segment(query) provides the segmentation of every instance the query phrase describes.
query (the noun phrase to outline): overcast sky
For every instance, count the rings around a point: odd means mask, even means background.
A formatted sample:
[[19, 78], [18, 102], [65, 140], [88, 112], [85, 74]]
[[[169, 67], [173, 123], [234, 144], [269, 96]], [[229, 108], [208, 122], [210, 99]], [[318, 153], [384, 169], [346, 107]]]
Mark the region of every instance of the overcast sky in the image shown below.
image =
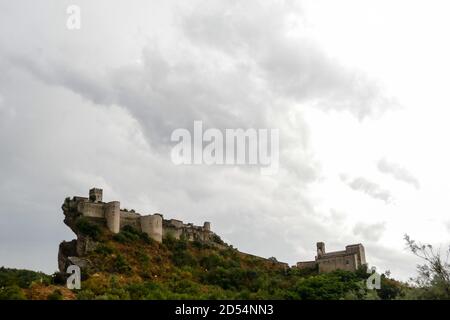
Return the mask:
[[[450, 28], [448, 1], [329, 1], [319, 0], [297, 1], [105, 1], [14, 1], [0, 0], [0, 265], [54, 272], [57, 268], [58, 242], [74, 238], [74, 234], [63, 224], [62, 203], [66, 196], [87, 195], [89, 187], [103, 187], [105, 201], [121, 200], [122, 206], [145, 214], [161, 212], [164, 216], [198, 224], [211, 220], [213, 231], [242, 251], [266, 257], [274, 256], [288, 263], [314, 259], [316, 241], [324, 241], [328, 251], [343, 249], [347, 244], [364, 243], [368, 262], [404, 281], [415, 274], [416, 259], [405, 250], [404, 235], [445, 248], [450, 234], [449, 200], [450, 180], [448, 143], [450, 48], [447, 32]], [[170, 134], [176, 128], [192, 129], [194, 120], [200, 120], [208, 128], [278, 128], [280, 132], [280, 169], [276, 175], [262, 176], [259, 171], [247, 166], [175, 166], [170, 160]], [[67, 5], [76, 3], [81, 9], [81, 30], [67, 30]]]

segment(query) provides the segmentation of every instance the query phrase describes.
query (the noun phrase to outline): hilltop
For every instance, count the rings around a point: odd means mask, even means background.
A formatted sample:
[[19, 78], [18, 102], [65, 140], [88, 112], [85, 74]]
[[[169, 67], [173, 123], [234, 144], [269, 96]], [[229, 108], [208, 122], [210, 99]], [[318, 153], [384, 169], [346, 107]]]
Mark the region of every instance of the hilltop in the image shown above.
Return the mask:
[[[97, 237], [98, 245], [96, 249], [86, 254], [83, 258], [87, 265], [82, 272], [81, 290], [70, 291], [65, 286], [65, 274], [57, 273], [51, 276], [29, 272], [28, 280], [21, 283], [16, 282], [24, 271], [1, 270], [0, 286], [16, 286], [8, 291], [17, 298], [40, 299], [52, 298], [77, 299], [363, 299], [396, 298], [401, 292], [403, 285], [382, 275], [382, 290], [376, 291], [367, 290], [364, 284], [368, 274], [362, 269], [356, 272], [342, 271], [320, 274], [315, 270], [302, 270], [284, 267], [273, 259], [263, 259], [243, 254], [231, 247], [221, 248], [205, 243], [168, 237], [159, 243], [130, 228], [114, 235], [106, 229], [91, 227]], [[5, 282], [9, 274], [11, 282]], [[6, 298], [4, 289], [1, 298]]]
[[[291, 267], [273, 257], [266, 259], [241, 252], [225, 242], [211, 230], [211, 224], [206, 221], [202, 227], [172, 219], [166, 221], [161, 214], [143, 215], [120, 208], [118, 201], [103, 203], [101, 189], [93, 188], [90, 192], [89, 198], [77, 197], [66, 199], [62, 207], [65, 217], [64, 221], [78, 237], [74, 240], [60, 243], [58, 258], [59, 271], [52, 275], [25, 270], [0, 268], [0, 299], [388, 299], [401, 298], [409, 287], [381, 274], [381, 290], [367, 290], [366, 280], [370, 275], [365, 264], [358, 264], [354, 270], [332, 270], [326, 273], [320, 272], [320, 261], [348, 256], [361, 259], [361, 246], [350, 246], [351, 252], [325, 254], [324, 244], [319, 245], [324, 254], [318, 264], [308, 262], [309, 268]], [[70, 290], [66, 288], [67, 267], [75, 264], [81, 268], [81, 290]]]
[[273, 259], [264, 259], [242, 253], [231, 246], [198, 241], [189, 241], [184, 238], [176, 239], [169, 235], [160, 243], [131, 227], [127, 227], [115, 235], [107, 229], [84, 220], [80, 225], [79, 236], [96, 242], [96, 248], [79, 258], [83, 261], [81, 290], [68, 290], [65, 286], [66, 274], [59, 272], [51, 276], [33, 272], [7, 269], [0, 269], [0, 299], [12, 298], [35, 299], [369, 299], [386, 299], [399, 298], [406, 287], [400, 283], [382, 275], [382, 290], [367, 290], [365, 280], [368, 276], [364, 267], [355, 272], [337, 270], [329, 273], [319, 274], [317, 269], [305, 269], [289, 268]]

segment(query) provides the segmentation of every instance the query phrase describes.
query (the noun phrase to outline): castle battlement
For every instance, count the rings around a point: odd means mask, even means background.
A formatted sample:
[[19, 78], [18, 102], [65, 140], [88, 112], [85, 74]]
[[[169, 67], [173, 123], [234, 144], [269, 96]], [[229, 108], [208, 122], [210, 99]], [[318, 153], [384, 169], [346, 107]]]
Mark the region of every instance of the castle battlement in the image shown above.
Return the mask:
[[189, 240], [201, 240], [206, 241], [211, 239], [213, 235], [210, 222], [205, 222], [203, 226], [196, 226], [191, 223], [186, 224], [179, 220], [173, 219], [165, 220], [162, 214], [158, 213], [147, 215], [143, 215], [132, 210], [120, 209], [120, 201], [103, 202], [103, 190], [98, 188], [92, 188], [89, 192], [89, 197], [76, 196], [71, 199], [67, 199], [63, 206], [63, 210], [67, 218], [71, 213], [75, 212], [77, 216], [82, 216], [87, 218], [93, 222], [106, 226], [112, 233], [118, 233], [126, 226], [131, 226], [137, 230], [146, 234], [155, 241], [162, 242], [163, 237], [170, 234], [177, 239], [184, 237]]

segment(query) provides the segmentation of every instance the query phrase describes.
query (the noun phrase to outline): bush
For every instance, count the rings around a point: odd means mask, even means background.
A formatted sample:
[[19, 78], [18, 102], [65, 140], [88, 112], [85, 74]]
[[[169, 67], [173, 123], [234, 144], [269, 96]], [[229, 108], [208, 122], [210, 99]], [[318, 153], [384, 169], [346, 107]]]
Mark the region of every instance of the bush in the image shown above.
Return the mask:
[[55, 289], [52, 293], [47, 296], [47, 300], [62, 300], [63, 298], [63, 296], [60, 290], [59, 289]]
[[215, 234], [213, 234], [212, 239], [213, 242], [219, 244], [223, 245], [226, 243], [220, 238], [221, 237]]
[[184, 251], [178, 250], [180, 251], [175, 251], [172, 255], [172, 261], [177, 267], [188, 266], [195, 266], [198, 264], [197, 261], [193, 255], [188, 251]]
[[52, 281], [52, 277], [41, 272], [37, 272], [26, 270], [10, 269], [2, 267], [0, 269], [0, 288], [15, 285], [19, 286], [21, 288], [27, 288], [34, 282], [41, 282], [45, 284], [50, 284]]
[[19, 286], [15, 285], [11, 286], [5, 287], [0, 287], [0, 300], [25, 300], [26, 298], [23, 292]]
[[211, 249], [211, 245], [205, 242], [201, 241], [197, 239], [192, 242], [192, 246], [197, 249], [203, 250], [206, 249]]
[[150, 257], [146, 254], [145, 253], [140, 251], [136, 251], [135, 255], [136, 255], [137, 260], [142, 266], [146, 267], [148, 266], [150, 261]]
[[354, 292], [359, 289], [360, 280], [355, 273], [346, 271], [337, 270], [330, 273], [322, 274], [299, 280], [295, 286], [295, 290], [299, 298], [303, 300], [336, 300], [343, 299], [347, 293]]
[[67, 280], [68, 276], [68, 274], [64, 272], [55, 272], [52, 276], [52, 283], [58, 285], [66, 285]]
[[100, 244], [95, 250], [96, 253], [103, 255], [109, 255], [113, 253], [114, 251], [115, 250], [111, 247], [105, 244]]
[[218, 255], [214, 253], [210, 254], [210, 255], [202, 257], [200, 261], [200, 265], [204, 268], [206, 269], [210, 269], [224, 265], [224, 259]]
[[118, 254], [114, 262], [114, 268], [116, 272], [121, 273], [129, 273], [131, 270], [131, 268], [129, 264], [122, 254]]
[[102, 233], [100, 227], [97, 225], [91, 222], [86, 218], [85, 217], [81, 217], [77, 220], [76, 225], [76, 229], [82, 234], [90, 237], [95, 240], [99, 240], [100, 237]]
[[170, 231], [166, 233], [163, 239], [163, 243], [169, 250], [173, 249], [174, 246], [177, 240], [174, 235], [173, 232]]
[[123, 244], [133, 242], [140, 240], [141, 240], [148, 244], [152, 243], [152, 239], [148, 237], [149, 236], [145, 233], [140, 232], [131, 226], [127, 225], [117, 234], [113, 235], [113, 240]]
[[403, 289], [402, 284], [394, 280], [388, 278], [384, 275], [382, 275], [381, 278], [381, 286], [380, 290], [377, 290], [378, 296], [383, 300], [393, 300], [399, 298], [403, 295]]
[[153, 243], [153, 239], [148, 236], [148, 234], [144, 233], [140, 233], [140, 237], [142, 241], [143, 239], [144, 243], [148, 244], [152, 244]]

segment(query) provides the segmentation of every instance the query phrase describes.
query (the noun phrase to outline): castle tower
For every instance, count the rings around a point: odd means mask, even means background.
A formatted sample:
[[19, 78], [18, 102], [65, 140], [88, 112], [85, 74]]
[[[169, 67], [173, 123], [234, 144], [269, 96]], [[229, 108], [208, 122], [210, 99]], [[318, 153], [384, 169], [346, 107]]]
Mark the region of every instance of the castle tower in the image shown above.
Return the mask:
[[162, 226], [163, 220], [162, 216], [158, 214], [153, 215], [141, 216], [140, 219], [141, 226], [142, 232], [146, 233], [150, 238], [158, 242], [162, 242], [162, 238], [163, 230]]
[[346, 252], [350, 254], [352, 253], [356, 255], [357, 261], [357, 265], [360, 266], [366, 264], [365, 251], [364, 246], [361, 244], [353, 244], [355, 245], [350, 245], [346, 246]]
[[120, 202], [118, 201], [112, 201], [114, 202], [110, 202], [105, 205], [105, 217], [107, 226], [110, 231], [114, 233], [119, 233], [120, 231]]
[[204, 230], [209, 231], [211, 231], [211, 223], [209, 222], [204, 222], [204, 227], [203, 225]]
[[317, 245], [317, 257], [320, 258], [326, 253], [325, 250], [325, 243], [323, 242], [317, 242], [316, 247]]
[[94, 202], [102, 202], [103, 200], [103, 190], [98, 188], [93, 188], [89, 190], [89, 199]]

